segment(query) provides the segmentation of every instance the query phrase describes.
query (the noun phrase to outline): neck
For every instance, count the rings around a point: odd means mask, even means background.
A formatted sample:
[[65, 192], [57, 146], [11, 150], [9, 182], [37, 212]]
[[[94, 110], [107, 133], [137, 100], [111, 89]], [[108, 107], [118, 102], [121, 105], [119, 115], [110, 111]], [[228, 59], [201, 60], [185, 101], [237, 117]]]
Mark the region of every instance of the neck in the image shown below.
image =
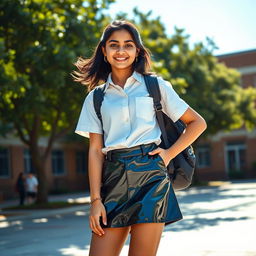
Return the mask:
[[133, 71], [131, 69], [127, 70], [128, 69], [120, 70], [113, 70], [112, 68], [112, 81], [116, 84], [122, 87], [124, 87], [125, 84], [127, 79], [132, 75]]

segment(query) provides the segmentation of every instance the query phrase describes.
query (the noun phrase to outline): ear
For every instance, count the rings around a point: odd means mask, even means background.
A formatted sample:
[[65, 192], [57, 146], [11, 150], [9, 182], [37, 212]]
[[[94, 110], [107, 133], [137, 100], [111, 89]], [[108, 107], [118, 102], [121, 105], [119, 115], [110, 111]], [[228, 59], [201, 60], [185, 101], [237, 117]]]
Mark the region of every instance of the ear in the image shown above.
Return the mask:
[[138, 57], [140, 50], [139, 48], [136, 48], [136, 57]]
[[104, 57], [105, 55], [106, 57], [106, 51], [104, 46], [101, 47]]

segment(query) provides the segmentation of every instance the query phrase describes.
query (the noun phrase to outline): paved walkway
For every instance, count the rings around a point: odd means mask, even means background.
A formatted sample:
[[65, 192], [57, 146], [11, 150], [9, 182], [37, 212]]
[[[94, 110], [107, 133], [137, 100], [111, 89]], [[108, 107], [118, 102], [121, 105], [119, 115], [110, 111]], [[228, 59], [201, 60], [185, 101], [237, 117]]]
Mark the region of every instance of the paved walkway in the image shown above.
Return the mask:
[[[216, 187], [210, 187], [192, 188], [186, 191], [178, 192], [177, 195], [180, 206], [184, 216], [183, 220], [166, 227], [162, 237], [157, 256], [256, 256], [256, 180], [243, 182], [235, 182]], [[91, 232], [88, 227], [88, 206], [77, 206], [66, 209], [40, 211], [31, 211], [23, 215], [4, 218], [0, 221], [0, 252], [1, 256], [58, 256], [62, 255], [71, 256], [84, 256], [88, 255]], [[67, 195], [51, 197], [50, 200], [80, 200], [84, 201], [88, 200], [88, 195], [80, 194], [71, 194]], [[129, 239], [128, 239], [124, 247], [120, 256], [127, 256]]]

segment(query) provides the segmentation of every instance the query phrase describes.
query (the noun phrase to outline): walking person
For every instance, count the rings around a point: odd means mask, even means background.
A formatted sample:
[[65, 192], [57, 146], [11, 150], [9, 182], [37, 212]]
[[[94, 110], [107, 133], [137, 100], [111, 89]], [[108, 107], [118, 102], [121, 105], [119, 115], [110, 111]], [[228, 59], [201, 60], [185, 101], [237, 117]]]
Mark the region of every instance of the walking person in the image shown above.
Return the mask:
[[28, 204], [31, 204], [35, 202], [37, 194], [38, 185], [38, 181], [34, 174], [31, 172], [30, 172], [27, 177], [26, 180], [26, 186], [27, 196]]
[[19, 196], [19, 205], [24, 205], [25, 198], [26, 194], [26, 189], [24, 173], [22, 172], [20, 172], [16, 182], [16, 191], [18, 192]]
[[[159, 148], [161, 132], [157, 122], [152, 98], [150, 97], [146, 87], [143, 75], [150, 73], [150, 54], [143, 45], [138, 30], [132, 23], [116, 20], [106, 27], [93, 55], [90, 59], [79, 58], [75, 64], [78, 70], [72, 73], [75, 81], [88, 85], [89, 93], [85, 99], [80, 115], [75, 132], [90, 139], [89, 154], [89, 174], [91, 205], [89, 221], [92, 234], [89, 256], [115, 256], [119, 254], [130, 232], [129, 256], [152, 256], [156, 255], [164, 225], [183, 219], [166, 168], [170, 160], [182, 151], [196, 139], [206, 128], [205, 120], [176, 94], [169, 82], [157, 77], [162, 97], [161, 103], [164, 111], [174, 122], [180, 119], [187, 125], [186, 130], [169, 149]], [[102, 123], [94, 110], [94, 93], [97, 88], [104, 90], [104, 97], [101, 108]], [[98, 85], [102, 80], [104, 84]]]

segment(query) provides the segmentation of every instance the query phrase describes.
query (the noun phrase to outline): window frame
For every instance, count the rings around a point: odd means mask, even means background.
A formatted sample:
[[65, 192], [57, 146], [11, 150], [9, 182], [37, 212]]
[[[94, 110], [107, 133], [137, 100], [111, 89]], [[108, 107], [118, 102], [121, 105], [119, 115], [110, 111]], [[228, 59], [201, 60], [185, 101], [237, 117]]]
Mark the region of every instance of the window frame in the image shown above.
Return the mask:
[[[200, 145], [197, 147], [196, 154], [197, 159], [196, 164], [197, 162], [196, 167], [200, 169], [204, 168], [208, 168], [211, 167], [211, 150], [210, 145]], [[209, 155], [209, 162], [206, 163], [205, 160], [208, 158], [204, 156], [203, 160], [205, 161], [201, 164], [200, 165], [199, 159], [202, 159], [199, 156], [200, 153], [204, 153], [202, 154], [208, 153]]]
[[[7, 169], [8, 167], [7, 171], [7, 175], [1, 175], [1, 171], [0, 174], [0, 178], [3, 179], [7, 179], [11, 178], [11, 158], [10, 149], [7, 147], [1, 147], [0, 149], [3, 149], [7, 151]], [[1, 155], [1, 151], [0, 153]]]
[[[51, 163], [52, 175], [55, 176], [64, 176], [66, 175], [65, 160], [65, 153], [63, 149], [53, 149], [51, 152]], [[54, 166], [53, 162], [56, 161], [54, 155], [52, 155], [56, 152], [58, 152], [58, 151], [62, 153], [62, 159], [63, 167], [63, 171], [61, 172], [57, 172], [59, 173], [54, 172]], [[58, 158], [57, 159], [58, 161]]]

